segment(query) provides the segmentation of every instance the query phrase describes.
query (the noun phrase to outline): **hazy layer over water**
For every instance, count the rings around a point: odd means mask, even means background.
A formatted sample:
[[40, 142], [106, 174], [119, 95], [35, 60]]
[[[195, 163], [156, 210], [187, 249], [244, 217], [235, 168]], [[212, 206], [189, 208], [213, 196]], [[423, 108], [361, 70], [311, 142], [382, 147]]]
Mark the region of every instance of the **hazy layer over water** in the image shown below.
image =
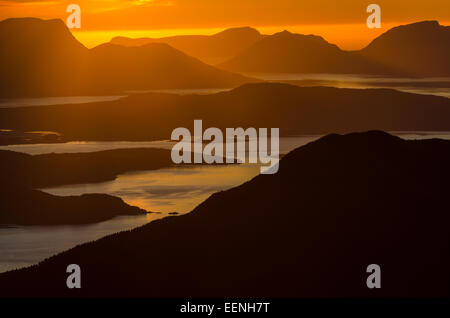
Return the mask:
[[90, 103], [94, 102], [111, 101], [117, 100], [121, 98], [126, 97], [126, 95], [118, 95], [114, 96], [78, 96], [56, 97], [50, 97], [28, 98], [20, 98], [0, 99], [0, 108], [10, 108], [28, 106], [37, 106], [54, 105], [75, 104]]
[[[406, 78], [380, 77], [371, 75], [357, 74], [327, 74], [283, 73], [247, 73], [243, 75], [255, 78], [270, 81], [281, 81], [303, 86], [328, 86], [342, 88], [355, 88], [359, 89], [372, 88], [391, 88], [407, 92], [421, 94], [430, 94], [450, 98], [450, 78]], [[13, 107], [34, 106], [76, 104], [118, 100], [131, 94], [154, 92], [170, 93], [182, 95], [189, 94], [213, 94], [231, 89], [213, 88], [211, 89], [171, 89], [128, 91], [122, 95], [104, 96], [79, 96], [57, 97], [22, 98], [0, 99], [0, 108], [4, 107], [9, 108]], [[421, 87], [420, 83], [427, 84]]]
[[404, 78], [382, 77], [360, 74], [325, 74], [281, 73], [246, 73], [247, 76], [261, 79], [269, 81], [281, 81], [301, 86], [324, 86], [342, 88], [364, 89], [375, 88], [390, 88], [405, 92], [420, 94], [426, 94], [440, 96], [450, 98], [450, 78]]

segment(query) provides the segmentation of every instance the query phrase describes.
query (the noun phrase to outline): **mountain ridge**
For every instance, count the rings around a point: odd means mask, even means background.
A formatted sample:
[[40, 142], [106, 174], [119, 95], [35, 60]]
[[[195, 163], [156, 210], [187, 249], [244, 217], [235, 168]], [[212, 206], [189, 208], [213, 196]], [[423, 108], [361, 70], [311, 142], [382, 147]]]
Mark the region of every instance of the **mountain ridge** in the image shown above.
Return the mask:
[[324, 47], [320, 42], [309, 41], [308, 36], [290, 33], [286, 31], [282, 33], [283, 37], [278, 33], [266, 37], [254, 44], [249, 48], [231, 59], [218, 65], [220, 68], [241, 72], [255, 73], [274, 72], [299, 73], [332, 73], [367, 74], [391, 76], [422, 77], [439, 76], [450, 76], [450, 63], [446, 57], [450, 55], [450, 27], [440, 25], [438, 21], [424, 21], [415, 23], [394, 27], [373, 40], [369, 45], [360, 50], [346, 51], [333, 44]]
[[258, 40], [264, 37], [256, 29], [249, 27], [238, 27], [234, 28], [229, 28], [212, 35], [179, 35], [160, 38], [141, 38], [133, 39], [125, 37], [115, 37], [109, 42], [126, 46], [139, 46], [150, 43], [167, 43], [177, 49], [181, 50], [189, 55], [194, 56], [209, 64], [217, 64], [233, 56], [246, 48]]

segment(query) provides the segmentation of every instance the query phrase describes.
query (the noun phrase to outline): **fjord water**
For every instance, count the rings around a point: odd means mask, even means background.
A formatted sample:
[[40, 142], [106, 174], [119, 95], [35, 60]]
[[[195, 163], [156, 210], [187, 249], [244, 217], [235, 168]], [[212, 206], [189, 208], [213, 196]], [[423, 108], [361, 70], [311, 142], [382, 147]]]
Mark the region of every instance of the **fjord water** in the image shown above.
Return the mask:
[[80, 244], [98, 239], [107, 235], [122, 231], [128, 230], [147, 223], [153, 219], [151, 214], [147, 216], [123, 216], [107, 221], [95, 224], [78, 226], [28, 226], [30, 227], [15, 226], [0, 228], [0, 272], [11, 270], [36, 264], [44, 259]]
[[92, 184], [86, 184], [60, 187], [44, 190], [57, 195], [71, 195], [85, 193], [109, 193], [123, 198], [127, 203], [161, 213], [151, 213], [144, 216], [128, 216], [118, 217], [111, 220], [91, 225], [73, 226], [21, 226], [0, 228], [0, 272], [34, 264], [46, 258], [82, 243], [98, 239], [107, 235], [137, 227], [156, 219], [169, 216], [171, 212], [187, 213], [213, 193], [236, 186], [250, 179], [259, 173], [259, 167], [254, 165], [204, 166], [177, 167], [152, 171], [134, 172], [121, 175], [114, 181]]
[[[150, 211], [161, 212], [148, 214], [144, 216], [133, 216], [119, 217], [97, 224], [77, 226], [16, 226], [0, 228], [0, 272], [35, 264], [46, 258], [82, 243], [98, 239], [107, 235], [137, 227], [156, 219], [169, 216], [169, 212], [187, 213], [213, 193], [233, 187], [249, 180], [258, 174], [260, 170], [258, 166], [242, 164], [222, 166], [203, 165], [184, 167], [176, 167], [150, 171], [131, 172], [120, 175], [113, 181], [91, 184], [82, 184], [57, 187], [43, 190], [56, 195], [75, 195], [85, 193], [107, 193], [120, 197], [129, 204], [136, 205]], [[174, 143], [169, 141], [158, 141], [156, 142], [77, 142], [54, 144], [13, 145], [0, 147], [2, 149], [23, 152], [31, 154], [79, 152], [90, 152], [111, 149], [152, 147], [170, 149]], [[300, 136], [302, 137], [280, 138], [280, 152], [287, 152], [300, 144], [306, 144], [319, 136]]]
[[433, 95], [450, 98], [450, 78], [446, 77], [424, 78], [407, 78], [387, 77], [359, 74], [328, 74], [280, 73], [246, 73], [245, 75], [251, 77], [274, 82], [280, 81], [302, 86], [324, 86], [340, 88], [362, 89], [379, 88], [388, 88], [410, 93]]
[[[187, 213], [213, 193], [233, 187], [248, 181], [259, 173], [259, 166], [243, 164], [222, 166], [195, 165], [182, 167], [175, 167], [151, 171], [130, 172], [120, 175], [113, 181], [99, 183], [62, 186], [42, 190], [57, 195], [78, 195], [84, 193], [106, 193], [118, 196], [128, 203], [153, 211], [162, 213], [152, 213], [145, 216], [136, 216], [118, 217], [111, 220], [95, 224], [78, 226], [16, 226], [0, 228], [0, 272], [34, 264], [46, 258], [82, 243], [98, 239], [109, 234], [131, 229], [156, 219], [168, 216], [170, 212]], [[69, 152], [96, 151], [108, 149], [146, 147], [158, 147], [169, 149], [173, 143], [167, 141], [141, 143], [131, 142], [103, 142], [27, 145], [14, 145], [1, 148], [34, 154], [54, 152]], [[280, 137], [280, 153], [285, 153], [319, 138], [319, 136]], [[450, 139], [450, 132], [395, 132], [394, 134], [406, 139], [424, 139], [433, 138]]]

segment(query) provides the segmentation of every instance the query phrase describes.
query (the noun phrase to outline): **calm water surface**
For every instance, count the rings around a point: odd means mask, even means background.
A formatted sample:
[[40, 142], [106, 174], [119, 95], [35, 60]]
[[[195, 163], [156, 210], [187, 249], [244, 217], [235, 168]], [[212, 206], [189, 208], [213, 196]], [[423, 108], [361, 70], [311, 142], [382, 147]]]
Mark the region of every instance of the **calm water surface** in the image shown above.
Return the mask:
[[126, 230], [129, 230], [138, 226], [143, 225], [151, 221], [154, 215], [149, 214], [145, 216], [119, 217], [108, 221], [90, 225], [74, 226], [34, 226], [22, 227], [0, 228], [0, 272], [10, 270], [35, 264], [51, 256], [80, 244], [98, 239], [107, 235]]
[[120, 175], [114, 181], [92, 184], [83, 184], [44, 189], [44, 191], [58, 195], [69, 195], [87, 193], [106, 193], [118, 196], [128, 203], [139, 206], [148, 210], [162, 212], [138, 216], [117, 217], [111, 220], [91, 225], [73, 226], [24, 226], [0, 228], [0, 272], [35, 264], [46, 258], [82, 243], [98, 239], [110, 234], [140, 226], [156, 219], [169, 216], [169, 212], [178, 212], [182, 214], [190, 211], [213, 193], [239, 185], [255, 176], [259, 173], [259, 167], [250, 165], [210, 166], [177, 167], [153, 171], [133, 172]]

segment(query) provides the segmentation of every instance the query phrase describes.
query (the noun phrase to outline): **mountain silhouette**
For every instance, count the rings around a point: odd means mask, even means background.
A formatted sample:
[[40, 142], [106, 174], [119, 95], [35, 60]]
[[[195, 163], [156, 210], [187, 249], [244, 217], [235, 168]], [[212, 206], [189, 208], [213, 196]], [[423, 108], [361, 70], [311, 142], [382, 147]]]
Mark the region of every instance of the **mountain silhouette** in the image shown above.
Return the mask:
[[0, 76], [2, 80], [0, 87], [0, 96], [23, 96], [39, 94], [46, 95], [58, 95], [59, 92], [67, 94], [75, 94], [83, 75], [83, 70], [79, 66], [84, 64], [89, 52], [83, 45], [76, 40], [61, 20], [42, 20], [34, 18], [13, 18], [0, 21]]
[[104, 44], [90, 50], [89, 71], [85, 81], [97, 86], [99, 82], [105, 89], [111, 89], [115, 91], [126, 90], [139, 90], [173, 88], [206, 88], [229, 87], [245, 82], [245, 78], [235, 74], [221, 71], [196, 59], [186, 55], [164, 43], [152, 43], [139, 47], [127, 47], [111, 44]]
[[5, 97], [30, 96], [44, 96], [119, 93], [128, 90], [141, 90], [167, 88], [208, 88], [233, 87], [248, 81], [248, 78], [217, 69], [185, 54], [165, 44], [151, 44], [139, 47], [123, 47], [111, 44], [104, 44], [90, 50], [81, 45], [73, 36], [61, 20], [44, 20], [33, 18], [4, 19], [0, 24], [0, 74], [2, 81], [0, 96]]
[[373, 72], [377, 70], [377, 65], [366, 60], [360, 56], [340, 49], [336, 45], [328, 43], [321, 36], [294, 34], [287, 31], [283, 31], [264, 38], [233, 58], [219, 65], [219, 67], [236, 71], [253, 72], [310, 73], [359, 73], [363, 71], [365, 67], [371, 68]]
[[60, 133], [61, 141], [93, 140], [169, 140], [172, 130], [178, 127], [186, 127], [193, 131], [194, 119], [203, 119], [203, 127], [217, 127], [225, 130], [228, 127], [279, 127], [281, 136], [305, 134], [327, 134], [333, 132], [341, 133], [376, 129], [388, 131], [450, 131], [450, 99], [436, 96], [413, 94], [387, 89], [343, 89], [328, 87], [301, 87], [285, 84], [271, 83], [245, 84], [230, 91], [205, 95], [181, 95], [158, 93], [138, 94], [115, 101], [74, 105], [62, 105], [0, 109], [0, 126], [19, 131], [52, 131]]
[[240, 27], [238, 28], [230, 28], [216, 34], [210, 36], [206, 35], [183, 35], [159, 38], [141, 38], [133, 39], [125, 37], [116, 37], [111, 40], [111, 43], [126, 46], [141, 46], [150, 43], [166, 43], [173, 47], [205, 62], [211, 64], [217, 64], [229, 59], [249, 47], [254, 43], [264, 37], [255, 29], [248, 27]]
[[[329, 135], [291, 152], [281, 159], [279, 173], [272, 175], [260, 175], [236, 188], [216, 193], [198, 206], [189, 214], [161, 219], [131, 231], [112, 235], [91, 243], [79, 246], [26, 269], [0, 274], [0, 296], [117, 297], [258, 297], [450, 297], [450, 258], [448, 252], [450, 237], [448, 227], [450, 206], [448, 199], [450, 168], [450, 141], [438, 140], [406, 141], [379, 131], [344, 135]], [[74, 263], [81, 267], [82, 289], [72, 290], [66, 287], [66, 266]], [[378, 264], [381, 269], [381, 289], [369, 289], [366, 285], [368, 264]]]
[[249, 48], [227, 61], [218, 66], [230, 70], [244, 72], [325, 73], [344, 73], [401, 76], [450, 76], [450, 63], [448, 57], [450, 53], [450, 27], [441, 26], [437, 21], [426, 21], [393, 28], [377, 38], [365, 48], [359, 51], [345, 51], [317, 36], [294, 34], [284, 31], [264, 38], [254, 44]]
[[360, 52], [362, 56], [394, 69], [396, 73], [414, 76], [450, 76], [450, 26], [442, 26], [436, 21], [424, 21], [417, 23], [395, 27], [378, 37]]

